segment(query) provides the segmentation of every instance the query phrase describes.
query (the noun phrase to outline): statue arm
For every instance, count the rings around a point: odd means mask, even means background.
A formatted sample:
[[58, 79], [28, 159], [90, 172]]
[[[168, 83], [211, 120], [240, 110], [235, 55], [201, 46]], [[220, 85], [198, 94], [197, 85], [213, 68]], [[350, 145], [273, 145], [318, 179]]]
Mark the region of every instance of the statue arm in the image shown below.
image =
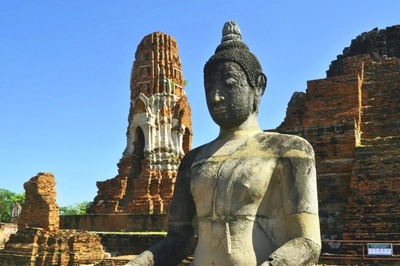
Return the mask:
[[179, 169], [174, 191], [169, 219], [168, 233], [166, 238], [156, 244], [125, 265], [147, 266], [154, 265], [160, 265], [164, 266], [169, 265], [176, 265], [189, 255], [193, 248], [194, 236], [194, 229], [192, 223], [195, 216], [195, 206], [190, 191], [190, 167], [195, 156], [192, 151], [188, 153], [182, 161]]
[[302, 149], [294, 149], [286, 152], [280, 159], [278, 170], [280, 177], [284, 207], [286, 229], [289, 240], [270, 255], [270, 260], [263, 265], [311, 265], [316, 263], [320, 254], [321, 246], [318, 210], [318, 205], [315, 164], [313, 149], [307, 141], [300, 139]]

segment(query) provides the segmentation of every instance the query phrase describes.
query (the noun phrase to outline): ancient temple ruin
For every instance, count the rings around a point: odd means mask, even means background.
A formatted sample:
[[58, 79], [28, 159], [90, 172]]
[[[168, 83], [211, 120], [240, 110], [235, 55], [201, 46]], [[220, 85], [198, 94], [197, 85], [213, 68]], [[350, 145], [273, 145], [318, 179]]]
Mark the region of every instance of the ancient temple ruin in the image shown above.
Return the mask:
[[[316, 155], [321, 231], [323, 239], [366, 240], [400, 240], [400, 115], [400, 25], [381, 30], [375, 29], [357, 37], [330, 66], [325, 79], [307, 81], [307, 91], [294, 93], [289, 103], [285, 120], [275, 131], [302, 136], [312, 144]], [[190, 149], [192, 132], [189, 106], [184, 90], [184, 84], [176, 41], [170, 36], [157, 32], [145, 37], [138, 47], [132, 69], [131, 82], [131, 105], [128, 119], [127, 146], [118, 165], [118, 174], [115, 178], [97, 183], [99, 191], [89, 212], [97, 214], [140, 213], [159, 213], [168, 212], [177, 169], [181, 158]], [[70, 263], [89, 263], [103, 258], [104, 254], [98, 236], [85, 232], [79, 233], [75, 230], [59, 230], [57, 220], [77, 221], [80, 226], [67, 227], [84, 229], [84, 225], [98, 225], [97, 230], [106, 231], [104, 224], [110, 225], [110, 232], [138, 222], [124, 218], [132, 215], [103, 215], [122, 222], [118, 223], [99, 222], [101, 217], [90, 215], [75, 217], [59, 217], [55, 200], [54, 177], [48, 173], [40, 173], [26, 185], [26, 203], [23, 207], [18, 225], [18, 233], [12, 235], [0, 252], [0, 261], [5, 265], [31, 265], [28, 263], [58, 263], [62, 265]], [[328, 252], [351, 252], [349, 246], [340, 245]], [[161, 215], [144, 215], [156, 223]], [[121, 243], [126, 246], [125, 238]]]
[[149, 214], [154, 213], [163, 213], [169, 211], [178, 167], [185, 153], [191, 149], [192, 130], [191, 119], [191, 112], [184, 88], [185, 81], [182, 72], [182, 67], [178, 52], [178, 45], [175, 39], [170, 36], [160, 32], [155, 32], [143, 38], [137, 48], [131, 74], [130, 86], [131, 96], [131, 101], [128, 119], [127, 140], [127, 145], [118, 166], [118, 176], [108, 180], [97, 182], [98, 193], [87, 212], [95, 214], [133, 213]]
[[4, 266], [27, 265], [61, 265], [59, 266], [91, 264], [97, 263], [103, 260], [106, 255], [98, 235], [86, 231], [68, 230], [59, 230], [59, 209], [56, 199], [55, 180], [53, 174], [49, 173], [40, 173], [24, 184], [26, 198], [18, 221], [18, 231], [11, 235], [3, 250], [0, 250], [0, 265]]
[[[400, 98], [400, 26], [394, 26], [381, 30], [375, 29], [357, 37], [331, 65], [327, 73], [327, 78], [308, 81], [306, 93], [295, 93], [289, 103], [285, 120], [277, 129], [278, 132], [298, 135], [304, 137], [311, 143], [315, 150], [319, 193], [319, 211], [321, 226], [322, 239], [367, 240], [400, 240], [400, 208], [398, 203], [400, 199]], [[345, 252], [349, 247], [338, 244], [338, 250], [329, 252]]]

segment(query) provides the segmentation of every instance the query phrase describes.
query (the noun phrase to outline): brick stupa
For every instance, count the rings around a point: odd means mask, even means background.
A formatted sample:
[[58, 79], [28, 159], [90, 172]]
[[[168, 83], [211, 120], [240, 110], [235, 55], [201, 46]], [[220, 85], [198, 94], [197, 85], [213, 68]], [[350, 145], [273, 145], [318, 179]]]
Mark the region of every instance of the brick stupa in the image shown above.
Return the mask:
[[127, 145], [118, 166], [118, 175], [114, 178], [104, 181], [97, 182], [98, 193], [88, 211], [89, 213], [98, 214], [133, 213], [138, 214], [164, 213], [169, 211], [178, 167], [185, 153], [191, 149], [192, 128], [191, 121], [191, 110], [184, 89], [184, 81], [181, 62], [178, 53], [178, 45], [175, 39], [170, 36], [160, 32], [155, 32], [143, 38], [137, 48], [131, 74], [130, 88], [131, 94], [131, 101], [128, 119], [127, 140]]

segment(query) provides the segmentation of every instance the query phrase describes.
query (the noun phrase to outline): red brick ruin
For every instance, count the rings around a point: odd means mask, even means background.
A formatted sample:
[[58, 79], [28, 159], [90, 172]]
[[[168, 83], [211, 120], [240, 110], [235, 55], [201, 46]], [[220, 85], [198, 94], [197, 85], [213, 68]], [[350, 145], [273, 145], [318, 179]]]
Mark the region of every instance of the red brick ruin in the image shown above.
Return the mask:
[[[299, 135], [307, 139], [314, 147], [317, 168], [319, 207], [322, 239], [363, 240], [376, 240], [387, 241], [400, 240], [400, 25], [380, 30], [376, 29], [358, 36], [329, 67], [326, 78], [307, 82], [307, 91], [294, 93], [289, 103], [285, 120], [275, 131], [282, 133]], [[136, 221], [132, 214], [159, 214], [141, 216], [153, 219], [152, 223], [169, 211], [178, 166], [183, 156], [191, 147], [192, 128], [190, 116], [191, 112], [184, 89], [184, 81], [176, 41], [166, 34], [156, 32], [143, 38], [137, 49], [131, 75], [131, 104], [128, 118], [127, 145], [118, 166], [118, 175], [114, 178], [97, 183], [98, 193], [88, 211], [91, 215], [72, 218], [81, 224], [100, 225], [103, 218], [114, 216], [100, 214], [128, 214], [115, 216], [117, 221]], [[40, 173], [25, 184], [26, 196], [18, 224], [18, 234], [12, 234], [4, 249], [0, 251], [0, 261], [5, 265], [66, 265], [70, 263], [89, 263], [88, 258], [93, 262], [100, 260], [104, 255], [98, 236], [82, 231], [59, 229], [58, 207], [55, 201], [54, 178], [51, 173]], [[328, 253], [359, 254], [360, 250], [355, 250], [353, 246], [344, 244], [340, 246], [324, 246], [323, 250]], [[118, 231], [124, 222], [119, 222], [103, 231]], [[121, 244], [127, 246], [126, 238], [122, 237]]]
[[118, 176], [105, 181], [97, 182], [98, 193], [87, 212], [94, 214], [134, 213], [139, 214], [167, 213], [170, 208], [178, 166], [185, 153], [191, 149], [192, 128], [191, 121], [191, 110], [184, 89], [184, 81], [181, 62], [178, 53], [178, 46], [176, 40], [170, 36], [160, 32], [155, 32], [143, 38], [137, 48], [131, 74], [130, 88], [131, 94], [131, 104], [128, 118], [127, 145], [122, 157], [118, 165]]
[[[365, 240], [400, 240], [400, 76], [400, 26], [394, 26], [381, 30], [375, 29], [356, 38], [331, 65], [325, 79], [308, 81], [306, 93], [294, 93], [288, 105], [286, 117], [283, 123], [277, 128], [278, 132], [298, 135], [307, 139], [314, 148], [316, 157], [319, 198], [319, 209], [322, 239]], [[350, 247], [343, 245], [341, 252], [351, 252]]]
[[59, 208], [56, 202], [56, 192], [55, 187], [56, 183], [54, 177], [51, 173], [40, 173], [24, 184], [25, 194], [25, 201], [22, 207], [18, 222], [18, 230], [23, 232], [26, 228], [31, 227], [42, 228], [48, 231], [55, 231], [59, 229]]
[[86, 231], [66, 230], [59, 230], [59, 208], [56, 202], [55, 180], [53, 174], [49, 173], [40, 173], [24, 184], [26, 198], [24, 202], [18, 223], [18, 229], [17, 233], [11, 235], [3, 250], [0, 250], [0, 265], [5, 266], [30, 265], [59, 265], [63, 266], [72, 265], [89, 264], [102, 261], [105, 255], [99, 236]]

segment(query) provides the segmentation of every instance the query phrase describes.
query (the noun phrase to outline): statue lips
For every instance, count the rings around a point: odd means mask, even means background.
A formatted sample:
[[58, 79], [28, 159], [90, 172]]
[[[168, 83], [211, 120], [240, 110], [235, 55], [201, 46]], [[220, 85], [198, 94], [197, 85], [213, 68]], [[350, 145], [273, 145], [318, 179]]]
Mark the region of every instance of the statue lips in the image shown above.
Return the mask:
[[213, 113], [219, 115], [217, 114], [222, 114], [226, 112], [226, 111], [225, 107], [217, 107], [219, 106], [213, 108]]

